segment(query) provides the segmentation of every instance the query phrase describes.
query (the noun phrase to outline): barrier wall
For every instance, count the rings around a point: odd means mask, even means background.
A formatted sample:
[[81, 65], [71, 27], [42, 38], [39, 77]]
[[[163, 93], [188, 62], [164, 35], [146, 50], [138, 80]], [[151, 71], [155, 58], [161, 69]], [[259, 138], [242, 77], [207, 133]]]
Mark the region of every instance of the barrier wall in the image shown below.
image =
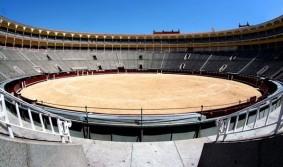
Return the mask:
[[279, 135], [274, 137], [269, 137], [265, 139], [240, 142], [232, 143], [208, 143], [204, 144], [204, 148], [203, 149], [198, 167], [209, 167], [213, 166], [222, 167], [234, 167], [238, 166], [245, 167], [282, 167], [283, 165], [282, 157], [283, 149], [283, 135]]
[[84, 155], [84, 153], [81, 145], [68, 144], [68, 145], [52, 143], [40, 142], [36, 141], [20, 140], [15, 140], [7, 139], [4, 137], [0, 136], [0, 166], [3, 167], [62, 167], [87, 167], [87, 161]]

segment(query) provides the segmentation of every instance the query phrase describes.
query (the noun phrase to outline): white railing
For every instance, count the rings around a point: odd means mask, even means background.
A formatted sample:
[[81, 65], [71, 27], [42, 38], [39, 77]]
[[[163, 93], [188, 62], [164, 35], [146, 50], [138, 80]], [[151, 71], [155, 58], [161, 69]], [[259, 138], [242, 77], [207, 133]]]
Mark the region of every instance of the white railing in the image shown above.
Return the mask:
[[[8, 133], [11, 139], [15, 137], [13, 128], [18, 128], [22, 130], [26, 130], [30, 131], [35, 134], [42, 133], [47, 134], [43, 140], [49, 140], [49, 136], [59, 136], [62, 143], [71, 143], [71, 138], [69, 129], [71, 126], [71, 121], [62, 117], [58, 116], [28, 103], [20, 99], [15, 97], [4, 90], [0, 88], [0, 124], [6, 125]], [[6, 103], [8, 103], [13, 106], [14, 106], [15, 110], [15, 115], [7, 109]], [[20, 113], [27, 112], [28, 118], [27, 122]], [[39, 118], [39, 125], [36, 125], [35, 121], [35, 117]], [[55, 125], [53, 125], [53, 122], [56, 122], [57, 126], [57, 130], [55, 130]], [[50, 130], [46, 125], [48, 121]]]
[[[264, 100], [251, 106], [240, 111], [226, 116], [221, 117], [217, 119], [218, 132], [216, 137], [216, 141], [225, 141], [240, 140], [237, 134], [241, 134], [241, 139], [251, 139], [253, 138], [262, 137], [274, 134], [275, 135], [281, 133], [283, 118], [282, 120], [283, 110], [283, 92], [281, 87], [281, 90]], [[259, 133], [259, 130], [263, 130], [263, 133]], [[243, 135], [246, 131], [250, 134], [247, 134]], [[264, 128], [270, 128], [268, 130]], [[227, 137], [231, 137], [228, 140]], [[235, 134], [234, 139], [232, 138]]]

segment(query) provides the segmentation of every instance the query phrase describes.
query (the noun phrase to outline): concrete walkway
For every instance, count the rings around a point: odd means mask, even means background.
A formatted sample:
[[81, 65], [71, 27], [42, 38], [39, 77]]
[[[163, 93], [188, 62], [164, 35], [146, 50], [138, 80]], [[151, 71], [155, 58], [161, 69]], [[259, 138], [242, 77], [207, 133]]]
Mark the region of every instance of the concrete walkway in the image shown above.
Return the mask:
[[178, 141], [158, 142], [148, 142], [138, 143], [120, 142], [98, 141], [77, 138], [73, 138], [73, 142], [78, 144], [82, 144], [85, 155], [87, 160], [90, 167], [100, 166], [111, 167], [149, 167], [154, 166], [161, 167], [193, 167], [197, 166], [202, 150], [204, 143], [210, 142], [208, 138], [204, 138], [187, 140]]

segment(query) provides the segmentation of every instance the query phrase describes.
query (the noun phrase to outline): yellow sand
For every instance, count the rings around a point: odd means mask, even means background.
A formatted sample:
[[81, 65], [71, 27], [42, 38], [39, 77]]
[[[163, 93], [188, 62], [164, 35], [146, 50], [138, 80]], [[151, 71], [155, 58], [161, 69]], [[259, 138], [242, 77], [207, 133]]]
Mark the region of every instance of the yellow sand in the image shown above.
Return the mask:
[[[26, 88], [21, 91], [22, 96], [27, 98], [50, 103], [75, 106], [101, 107], [112, 108], [121, 108], [126, 109], [135, 108], [139, 110], [122, 110], [100, 109], [94, 109], [88, 108], [88, 112], [108, 113], [117, 114], [139, 114], [142, 107], [145, 114], [156, 114], [181, 113], [199, 111], [201, 105], [215, 107], [204, 107], [204, 110], [220, 108], [235, 105], [230, 103], [237, 103], [240, 101], [245, 101], [253, 96], [262, 96], [257, 89], [245, 84], [233, 81], [208, 77], [185, 75], [163, 74], [106, 74], [102, 75], [84, 76], [51, 80], [39, 83]], [[186, 109], [147, 110], [147, 109], [170, 108], [183, 108], [186, 107], [193, 107]], [[84, 111], [84, 108], [65, 107], [52, 105], [53, 106], [76, 110]], [[214, 106], [216, 105], [223, 105], [221, 106]]]

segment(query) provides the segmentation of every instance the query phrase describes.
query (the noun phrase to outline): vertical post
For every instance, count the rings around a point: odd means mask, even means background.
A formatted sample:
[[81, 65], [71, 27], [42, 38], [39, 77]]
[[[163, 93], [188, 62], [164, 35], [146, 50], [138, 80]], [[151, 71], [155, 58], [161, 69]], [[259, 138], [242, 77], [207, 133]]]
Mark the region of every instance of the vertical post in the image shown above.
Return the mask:
[[48, 40], [50, 31], [47, 31], [46, 46], [47, 51], [48, 50], [49, 42]]
[[277, 134], [280, 129], [282, 119], [283, 111], [283, 96], [281, 96], [281, 100], [280, 104], [281, 102], [281, 107], [280, 112], [278, 118], [276, 127], [274, 131], [274, 134]]
[[42, 116], [42, 113], [39, 113], [40, 123], [41, 121], [42, 131], [46, 132], [45, 131], [45, 128]]
[[22, 43], [21, 44], [23, 50], [23, 45], [24, 41], [23, 43], [24, 39], [25, 31], [25, 26], [23, 29], [22, 38], [22, 42], [21, 40]]
[[140, 122], [140, 142], [144, 141], [143, 140], [143, 109], [141, 108]]
[[[6, 32], [5, 36], [6, 34], [5, 39], [5, 48], [7, 44], [7, 42], [8, 34], [7, 36], [8, 32], [8, 27], [6, 28]], [[9, 27], [10, 23], [8, 23], [8, 25]]]
[[231, 117], [229, 117], [227, 123], [226, 129], [225, 133], [228, 134], [230, 126], [231, 121]]
[[269, 105], [268, 103], [269, 107], [268, 110], [265, 121], [265, 125], [263, 126], [266, 126], [268, 121], [269, 115], [272, 109], [272, 101], [270, 100], [268, 101]]
[[218, 129], [215, 141], [217, 142], [220, 136], [220, 135], [224, 133], [225, 135], [224, 129], [225, 123], [224, 125], [224, 120], [220, 119], [218, 119], [217, 121], [216, 119], [216, 124], [218, 128]]
[[17, 116], [18, 118], [19, 124], [22, 128], [23, 126], [23, 125], [20, 113], [18, 103], [15, 103]]
[[30, 48], [31, 50], [32, 46], [32, 34], [34, 29], [32, 27], [31, 29], [30, 40], [29, 38], [30, 42], [29, 40]]
[[69, 129], [71, 126], [71, 122], [65, 121], [64, 122], [64, 129], [68, 137], [68, 142], [71, 143], [72, 142], [70, 133], [70, 129]]
[[65, 136], [64, 132], [63, 125], [62, 126], [63, 122], [64, 121], [61, 121], [58, 117], [57, 119], [57, 125], [59, 133], [60, 134], [62, 143], [66, 143], [65, 137], [64, 134]]
[[249, 114], [249, 110], [246, 111], [246, 116], [244, 124], [242, 130], [243, 132], [245, 129], [246, 125], [248, 121]]
[[[42, 30], [39, 30], [39, 37], [41, 40], [41, 34]], [[38, 51], [40, 48], [40, 41], [38, 39]]]
[[199, 120], [200, 120], [199, 127], [196, 133], [195, 137], [198, 138], [199, 138], [199, 136], [201, 128], [202, 119], [203, 111], [204, 106], [202, 104], [201, 107], [201, 116]]
[[9, 120], [7, 111], [5, 101], [4, 95], [2, 93], [0, 96], [1, 107], [0, 116], [4, 117], [4, 120], [7, 126], [8, 130], [8, 131], [10, 138], [14, 138], [14, 136], [12, 128], [10, 124], [9, 125]]
[[257, 120], [258, 115], [259, 117], [260, 107], [258, 107], [256, 112], [255, 119], [253, 126], [254, 129], [256, 124]]
[[66, 33], [63, 33], [63, 51], [65, 51], [65, 39]]
[[91, 139], [90, 132], [90, 130], [88, 118], [88, 110], [86, 105], [85, 107], [86, 117], [87, 131], [87, 138], [90, 139]]
[[[162, 74], [164, 60], [165, 56], [165, 51], [162, 58], [161, 66], [160, 67], [161, 72]], [[158, 72], [157, 71], [157, 73], [158, 73]]]
[[237, 129], [239, 118], [239, 112], [237, 115], [235, 124], [233, 132], [235, 132], [236, 128]]
[[28, 108], [28, 113], [31, 125], [32, 129], [35, 130], [35, 128], [32, 116], [30, 108]]
[[49, 119], [49, 123], [51, 128], [52, 133], [55, 133], [52, 120], [50, 116], [47, 118]]
[[82, 46], [81, 41], [82, 35], [81, 34], [79, 35], [80, 39], [80, 50], [81, 52], [81, 48]]

